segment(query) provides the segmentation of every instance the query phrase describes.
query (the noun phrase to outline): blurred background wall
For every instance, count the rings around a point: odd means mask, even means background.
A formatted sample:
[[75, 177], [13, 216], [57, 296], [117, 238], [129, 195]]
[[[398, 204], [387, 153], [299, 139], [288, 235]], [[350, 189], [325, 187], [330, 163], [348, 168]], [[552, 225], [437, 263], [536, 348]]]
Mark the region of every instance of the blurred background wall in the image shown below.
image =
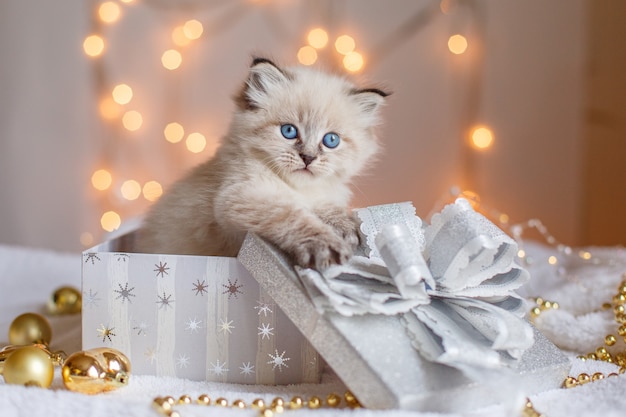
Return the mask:
[[[374, 83], [394, 91], [385, 109], [380, 134], [385, 149], [376, 166], [355, 184], [355, 207], [411, 200], [422, 217], [460, 191], [478, 197], [481, 211], [512, 224], [537, 217], [559, 241], [573, 245], [626, 243], [626, 200], [624, 110], [624, 5], [617, 0], [596, 3], [590, 0], [519, 1], [457, 0], [168, 0], [58, 1], [26, 0], [0, 3], [0, 243], [76, 251], [99, 242], [108, 232], [139, 218], [161, 191], [192, 166], [211, 156], [228, 126], [233, 106], [230, 98], [243, 82], [252, 55], [264, 55], [283, 65], [310, 64], [342, 72], [364, 84]], [[472, 134], [479, 126], [491, 141], [482, 149], [475, 145]]]

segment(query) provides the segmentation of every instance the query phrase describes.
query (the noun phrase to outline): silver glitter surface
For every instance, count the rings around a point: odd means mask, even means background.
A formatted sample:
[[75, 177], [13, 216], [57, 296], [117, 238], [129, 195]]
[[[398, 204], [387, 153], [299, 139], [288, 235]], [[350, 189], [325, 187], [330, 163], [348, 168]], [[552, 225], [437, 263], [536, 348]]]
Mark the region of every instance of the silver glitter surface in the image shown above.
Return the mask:
[[[492, 390], [494, 384], [479, 384], [470, 380], [458, 370], [424, 360], [412, 346], [399, 316], [368, 315], [351, 317], [345, 317], [338, 314], [320, 314], [309, 300], [288, 259], [274, 247], [256, 236], [248, 235], [238, 256], [240, 261], [293, 322], [365, 407], [373, 409], [400, 409], [441, 412], [458, 412], [488, 405], [498, 397]], [[570, 369], [569, 360], [545, 337], [535, 330], [535, 344], [522, 357], [511, 370], [514, 385], [518, 387], [527, 395], [559, 387]]]

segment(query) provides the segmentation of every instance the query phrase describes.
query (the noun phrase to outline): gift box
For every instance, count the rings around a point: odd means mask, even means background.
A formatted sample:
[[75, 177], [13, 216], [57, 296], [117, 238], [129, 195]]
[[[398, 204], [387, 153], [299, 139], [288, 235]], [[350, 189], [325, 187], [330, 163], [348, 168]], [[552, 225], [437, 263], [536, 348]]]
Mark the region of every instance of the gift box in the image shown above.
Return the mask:
[[287, 384], [319, 381], [322, 366], [317, 353], [299, 331], [236, 258], [132, 253], [134, 232], [117, 238], [83, 252], [82, 271], [83, 309], [82, 318], [82, 339], [83, 349], [106, 346], [118, 349], [129, 357], [134, 374], [180, 377], [195, 380], [258, 384]]
[[[374, 240], [386, 224], [402, 223], [408, 233], [416, 236], [427, 258], [411, 262], [396, 258], [391, 268], [413, 289], [400, 288], [397, 294], [414, 291], [407, 301], [393, 298], [373, 307], [386, 314], [362, 313], [353, 301], [360, 296], [352, 286], [340, 296], [327, 291], [328, 287], [311, 285], [302, 270], [292, 265], [290, 259], [269, 243], [254, 235], [247, 236], [237, 258], [276, 302], [365, 407], [375, 409], [401, 409], [440, 412], [464, 411], [498, 402], [519, 403], [525, 396], [560, 386], [570, 370], [570, 361], [554, 345], [521, 317], [519, 323], [507, 322], [524, 305], [512, 306], [513, 297], [477, 297], [476, 301], [463, 295], [495, 292], [520, 278], [525, 272], [515, 266], [488, 276], [488, 266], [476, 267], [476, 262], [496, 263], [509, 258], [516, 248], [495, 226], [469, 209], [466, 203], [448, 210], [448, 220], [436, 222], [425, 233], [410, 204], [386, 205], [360, 213], [363, 245], [356, 254], [368, 247], [376, 251]], [[437, 309], [466, 319], [475, 326], [459, 326], [464, 335], [477, 333], [475, 327], [484, 332], [468, 342], [456, 340], [453, 331], [448, 338], [445, 329], [438, 335], [417, 322], [435, 317]], [[483, 275], [482, 280], [454, 293], [446, 292], [454, 283], [441, 286], [439, 281], [452, 280], [450, 271], [459, 274], [469, 268], [473, 275], [463, 280], [470, 283], [475, 275]], [[347, 266], [349, 272], [326, 280], [326, 286], [359, 284], [352, 266]], [[397, 246], [400, 252], [413, 245], [392, 234], [382, 239], [386, 245]], [[510, 326], [509, 344], [495, 331], [500, 314]], [[486, 300], [507, 312], [494, 311], [495, 320], [488, 319], [492, 305], [481, 311], [472, 302], [481, 303]], [[430, 276], [421, 281], [408, 278], [406, 273], [428, 267]], [[450, 305], [469, 302], [473, 313], [455, 313]], [[377, 287], [366, 298], [368, 304], [376, 304], [385, 291]], [[495, 348], [498, 343], [502, 349], [471, 357], [472, 349]], [[470, 253], [464, 258], [448, 251], [458, 246]], [[446, 317], [439, 317], [440, 323], [426, 323], [434, 328], [447, 326]], [[483, 335], [492, 332], [495, 343], [487, 343]], [[465, 217], [471, 217], [468, 234], [464, 227]], [[436, 271], [443, 266], [442, 259], [448, 262], [446, 272]], [[433, 308], [423, 317], [422, 307]], [[428, 302], [419, 298], [430, 293]], [[404, 305], [408, 302], [416, 305], [408, 309]], [[326, 307], [332, 303], [339, 305], [334, 309]], [[421, 284], [422, 293], [413, 290]], [[494, 245], [499, 239], [508, 243]], [[395, 314], [385, 308], [404, 312]], [[349, 299], [340, 299], [347, 293]], [[482, 230], [474, 236], [475, 229]]]

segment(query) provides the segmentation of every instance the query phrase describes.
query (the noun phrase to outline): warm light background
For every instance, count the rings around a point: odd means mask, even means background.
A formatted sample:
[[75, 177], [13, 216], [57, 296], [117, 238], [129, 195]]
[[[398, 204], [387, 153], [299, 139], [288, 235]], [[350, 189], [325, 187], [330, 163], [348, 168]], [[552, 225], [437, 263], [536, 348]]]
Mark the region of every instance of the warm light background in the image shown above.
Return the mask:
[[[281, 64], [311, 63], [351, 74], [364, 83], [373, 82], [394, 92], [385, 110], [381, 135], [385, 150], [375, 168], [355, 185], [355, 206], [411, 200], [423, 218], [456, 186], [479, 194], [484, 210], [505, 212], [513, 223], [538, 217], [558, 239], [568, 244], [626, 244], [626, 238], [589, 239], [587, 204], [587, 106], [590, 66], [590, 1], [578, 0], [464, 0], [318, 0], [128, 0], [124, 1], [28, 0], [0, 3], [0, 242], [75, 251], [104, 239], [104, 228], [139, 217], [158, 194], [190, 167], [210, 157], [227, 127], [233, 107], [230, 97], [239, 88], [253, 54], [269, 56]], [[626, 200], [626, 187], [621, 186], [611, 198]], [[612, 213], [617, 222], [624, 224], [624, 214]]]

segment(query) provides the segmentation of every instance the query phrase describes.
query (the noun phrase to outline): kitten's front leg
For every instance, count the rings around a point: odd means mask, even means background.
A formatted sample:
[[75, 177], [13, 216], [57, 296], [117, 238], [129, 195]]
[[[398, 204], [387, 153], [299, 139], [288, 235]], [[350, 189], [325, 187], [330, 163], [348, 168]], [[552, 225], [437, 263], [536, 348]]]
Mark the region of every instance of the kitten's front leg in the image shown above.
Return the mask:
[[349, 244], [353, 251], [359, 244], [359, 231], [360, 223], [357, 218], [356, 215], [343, 208], [335, 206], [316, 207], [315, 212], [323, 222], [331, 226], [346, 243]]
[[222, 198], [218, 198], [215, 207], [217, 220], [226, 229], [252, 232], [271, 242], [293, 257], [295, 263], [301, 266], [323, 269], [333, 264], [347, 263], [354, 251], [353, 239], [346, 239], [336, 232], [333, 226], [327, 224], [315, 213], [303, 207], [297, 205], [284, 196], [266, 193], [260, 193], [257, 188], [248, 188], [241, 185], [237, 187], [232, 187], [222, 194]]

